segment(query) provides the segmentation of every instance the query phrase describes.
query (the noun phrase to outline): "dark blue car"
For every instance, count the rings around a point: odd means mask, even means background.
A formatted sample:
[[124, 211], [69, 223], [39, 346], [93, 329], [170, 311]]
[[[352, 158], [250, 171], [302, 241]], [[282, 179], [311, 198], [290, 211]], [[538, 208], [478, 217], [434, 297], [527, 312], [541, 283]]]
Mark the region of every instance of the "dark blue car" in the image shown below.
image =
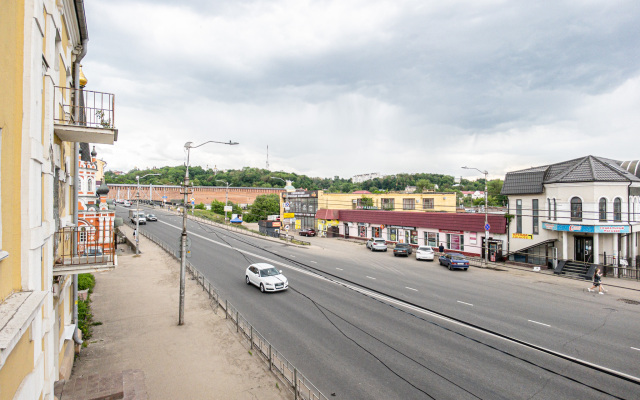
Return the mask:
[[439, 261], [440, 265], [447, 266], [449, 270], [456, 269], [461, 269], [468, 270], [469, 266], [469, 261], [464, 255], [457, 253], [447, 253], [439, 257]]

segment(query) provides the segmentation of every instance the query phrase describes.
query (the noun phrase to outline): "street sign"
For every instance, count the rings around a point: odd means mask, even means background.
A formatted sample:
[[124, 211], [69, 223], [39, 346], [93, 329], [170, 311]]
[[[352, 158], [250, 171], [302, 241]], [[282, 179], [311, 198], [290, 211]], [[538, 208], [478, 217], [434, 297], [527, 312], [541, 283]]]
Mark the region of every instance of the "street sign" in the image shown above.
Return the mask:
[[223, 211], [227, 212], [231, 212], [232, 210], [232, 206], [224, 206], [224, 207]]
[[289, 225], [287, 225], [289, 224], [285, 225], [285, 230], [288, 231], [289, 229]]
[[285, 208], [289, 208], [290, 207], [290, 203], [289, 202], [285, 202], [284, 205]]
[[191, 200], [192, 203], [195, 202], [195, 198], [192, 197]]
[[167, 197], [166, 195], [161, 197], [164, 199], [168, 198]]
[[490, 224], [487, 223], [485, 226], [485, 231], [489, 231], [490, 229]]
[[283, 213], [283, 218], [294, 218], [295, 216], [295, 214], [293, 213]]

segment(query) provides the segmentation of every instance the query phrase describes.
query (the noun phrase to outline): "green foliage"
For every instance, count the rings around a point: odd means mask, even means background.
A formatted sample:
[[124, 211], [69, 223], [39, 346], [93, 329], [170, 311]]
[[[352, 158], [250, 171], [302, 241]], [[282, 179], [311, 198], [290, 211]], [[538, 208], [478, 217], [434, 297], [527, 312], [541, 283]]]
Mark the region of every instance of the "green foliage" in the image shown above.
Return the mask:
[[280, 197], [276, 194], [271, 194], [267, 195], [263, 195], [257, 196], [255, 200], [250, 209], [249, 213], [244, 216], [244, 221], [249, 222], [255, 222], [261, 220], [266, 219], [268, 215], [272, 215], [279, 214], [280, 208]]
[[205, 203], [200, 203], [196, 205], [193, 207], [196, 209], [202, 210], [205, 210], [206, 208], [204, 204]]
[[95, 278], [93, 274], [87, 273], [83, 273], [85, 274], [78, 274], [78, 290], [89, 290], [89, 293], [92, 293], [95, 286]]
[[361, 202], [362, 206], [365, 207], [373, 207], [374, 204], [373, 199], [374, 198], [367, 197], [364, 195], [362, 195]]
[[90, 299], [85, 300], [78, 300], [78, 327], [82, 332], [82, 336], [85, 341], [92, 337], [92, 321], [93, 315], [91, 312], [90, 303]]

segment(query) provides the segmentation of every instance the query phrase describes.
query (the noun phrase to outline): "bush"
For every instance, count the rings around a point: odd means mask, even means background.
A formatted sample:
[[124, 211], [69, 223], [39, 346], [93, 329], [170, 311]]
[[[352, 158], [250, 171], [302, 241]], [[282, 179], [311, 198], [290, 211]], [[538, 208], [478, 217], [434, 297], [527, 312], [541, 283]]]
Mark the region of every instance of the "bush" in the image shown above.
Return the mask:
[[83, 273], [85, 274], [79, 274], [78, 277], [78, 290], [89, 290], [89, 293], [92, 293], [95, 286], [95, 278], [93, 274], [87, 273]]
[[90, 309], [90, 299], [86, 300], [78, 300], [78, 327], [82, 332], [83, 342], [90, 338], [92, 334], [91, 325], [93, 316]]

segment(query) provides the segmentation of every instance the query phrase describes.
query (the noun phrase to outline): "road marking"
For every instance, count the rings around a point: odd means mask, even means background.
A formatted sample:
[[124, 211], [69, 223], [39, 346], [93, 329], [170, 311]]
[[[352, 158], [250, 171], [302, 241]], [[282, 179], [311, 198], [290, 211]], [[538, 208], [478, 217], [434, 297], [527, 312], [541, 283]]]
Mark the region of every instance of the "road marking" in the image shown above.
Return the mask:
[[[245, 250], [235, 248], [231, 246], [192, 232], [191, 236], [195, 236], [225, 248], [232, 249], [241, 253], [265, 260], [273, 264], [288, 268], [302, 274], [355, 291], [370, 297], [393, 304], [414, 312], [447, 322], [454, 325], [511, 343], [527, 347], [532, 350], [546, 353], [569, 360], [573, 360], [583, 365], [592, 366], [604, 371], [608, 371], [617, 375], [622, 376], [636, 383], [640, 383], [640, 377], [632, 375], [562, 353], [533, 343], [520, 340], [515, 341], [507, 337], [475, 327], [464, 322], [451, 319], [445, 316], [387, 296], [377, 292], [373, 292], [367, 289], [344, 282], [336, 281], [301, 268]], [[163, 221], [159, 221], [177, 230], [181, 230], [182, 228]]]
[[338, 270], [342, 271], [344, 269], [338, 268], [335, 269]]
[[535, 321], [531, 320], [528, 320], [528, 322], [530, 322], [541, 325], [548, 327], [552, 327], [550, 325]]
[[409, 287], [405, 287], [405, 288], [410, 290], [418, 292], [417, 291], [419, 290]]
[[460, 301], [456, 301], [459, 303], [464, 304], [469, 306], [473, 306], [473, 304]]
[[315, 261], [309, 261], [312, 263], [316, 263], [317, 265], [317, 262]]
[[366, 276], [367, 278], [375, 280], [376, 278], [368, 276]]
[[295, 256], [294, 255], [290, 255], [290, 257], [295, 258]]
[[635, 350], [640, 351], [640, 349], [638, 348], [632, 347], [630, 348]]

